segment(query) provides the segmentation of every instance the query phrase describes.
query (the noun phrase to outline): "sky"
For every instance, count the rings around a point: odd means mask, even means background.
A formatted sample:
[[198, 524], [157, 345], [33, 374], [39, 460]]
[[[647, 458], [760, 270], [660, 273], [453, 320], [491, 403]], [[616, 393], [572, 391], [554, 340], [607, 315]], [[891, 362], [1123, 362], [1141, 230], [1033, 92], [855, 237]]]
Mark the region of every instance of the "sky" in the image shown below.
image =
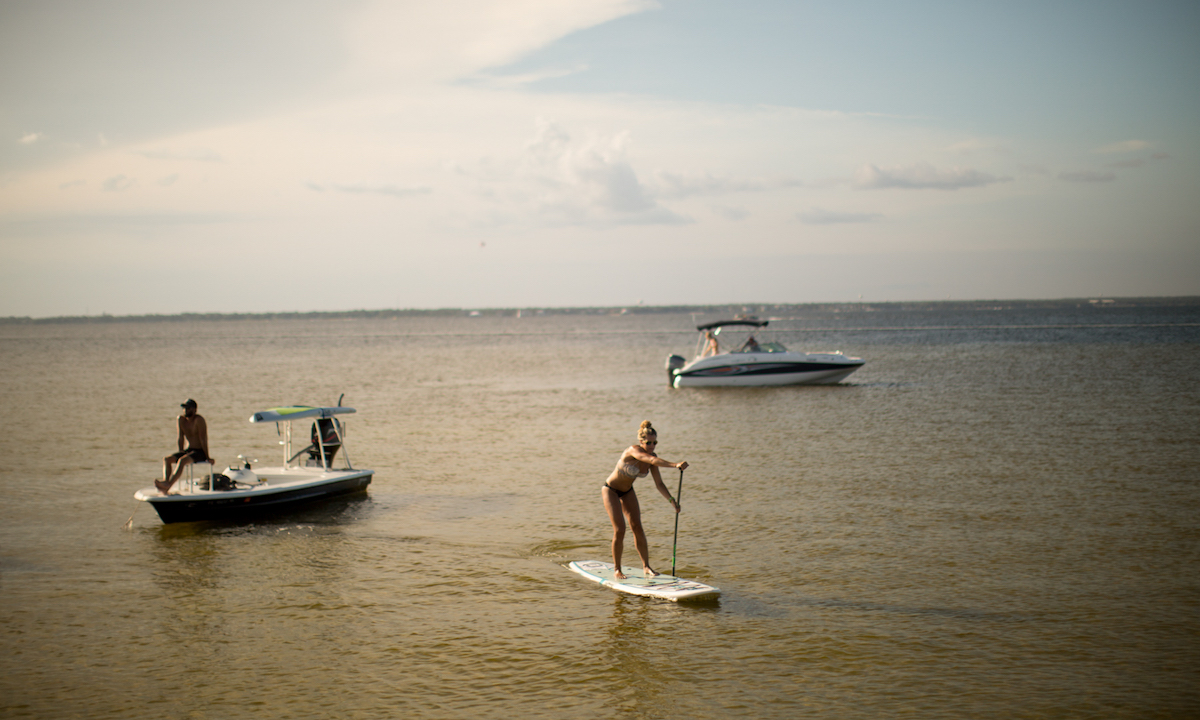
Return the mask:
[[1194, 2], [855, 0], [547, 0], [331, 1], [7, 0], [0, 7], [0, 317], [321, 311], [364, 309], [561, 307], [1200, 295], [1200, 4]]

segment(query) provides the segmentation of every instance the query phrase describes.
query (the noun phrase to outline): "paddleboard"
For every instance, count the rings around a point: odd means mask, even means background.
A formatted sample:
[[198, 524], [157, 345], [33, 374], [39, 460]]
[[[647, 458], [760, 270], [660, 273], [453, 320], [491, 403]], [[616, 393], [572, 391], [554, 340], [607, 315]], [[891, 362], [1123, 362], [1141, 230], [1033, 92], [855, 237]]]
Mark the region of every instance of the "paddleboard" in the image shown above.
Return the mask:
[[614, 577], [615, 567], [612, 563], [588, 560], [569, 562], [569, 569], [600, 585], [630, 594], [655, 597], [675, 601], [715, 598], [721, 594], [719, 589], [702, 583], [664, 574], [645, 579], [641, 568], [622, 567], [623, 572], [627, 577], [623, 581]]

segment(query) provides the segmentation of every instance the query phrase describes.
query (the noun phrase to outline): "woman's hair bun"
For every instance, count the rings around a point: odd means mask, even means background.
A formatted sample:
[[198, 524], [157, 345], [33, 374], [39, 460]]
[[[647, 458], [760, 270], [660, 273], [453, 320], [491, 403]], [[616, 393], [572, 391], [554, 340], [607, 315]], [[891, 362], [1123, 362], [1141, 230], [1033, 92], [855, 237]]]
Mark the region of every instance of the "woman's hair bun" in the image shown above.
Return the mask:
[[649, 420], [646, 420], [641, 423], [639, 430], [639, 437], [644, 437], [648, 435], [657, 435], [656, 431]]

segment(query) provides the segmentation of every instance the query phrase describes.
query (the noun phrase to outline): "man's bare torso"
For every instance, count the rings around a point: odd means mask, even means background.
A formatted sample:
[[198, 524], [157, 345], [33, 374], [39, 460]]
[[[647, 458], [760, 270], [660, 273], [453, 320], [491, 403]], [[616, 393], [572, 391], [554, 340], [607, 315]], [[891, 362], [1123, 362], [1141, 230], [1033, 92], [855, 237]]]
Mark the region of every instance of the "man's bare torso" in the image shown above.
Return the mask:
[[206, 423], [203, 417], [197, 414], [190, 418], [185, 415], [178, 417], [178, 426], [181, 443], [186, 440], [188, 448], [195, 448], [202, 449], [207, 453], [207, 440]]

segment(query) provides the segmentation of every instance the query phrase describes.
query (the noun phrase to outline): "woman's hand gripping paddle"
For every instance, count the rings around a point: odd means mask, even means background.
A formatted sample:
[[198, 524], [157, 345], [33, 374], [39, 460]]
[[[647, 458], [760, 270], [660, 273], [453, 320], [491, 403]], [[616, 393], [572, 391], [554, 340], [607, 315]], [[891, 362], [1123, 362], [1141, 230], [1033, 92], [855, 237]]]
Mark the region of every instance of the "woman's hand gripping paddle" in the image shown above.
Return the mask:
[[[671, 575], [675, 577], [676, 559], [676, 552], [678, 532], [679, 514], [677, 511], [675, 519], [675, 529], [672, 554], [672, 570]], [[681, 508], [680, 500], [682, 487], [683, 474], [684, 470], [680, 467], [680, 475], [678, 487], [676, 495], [676, 504]]]

